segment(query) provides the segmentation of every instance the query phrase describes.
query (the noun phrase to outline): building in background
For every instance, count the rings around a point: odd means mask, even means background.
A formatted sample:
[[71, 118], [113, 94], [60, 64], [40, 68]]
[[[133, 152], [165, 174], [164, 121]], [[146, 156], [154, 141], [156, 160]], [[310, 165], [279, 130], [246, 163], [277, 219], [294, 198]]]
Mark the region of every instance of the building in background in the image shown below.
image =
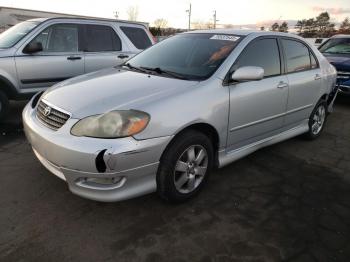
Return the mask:
[[[0, 33], [4, 31], [17, 23], [36, 18], [40, 18], [63, 17], [70, 17], [87, 18], [106, 19], [106, 18], [86, 16], [69, 14], [42, 11], [26, 9], [7, 7], [1, 7], [0, 5]], [[138, 22], [143, 24], [148, 28], [149, 24], [144, 22]], [[123, 20], [119, 20], [117, 21], [121, 21]]]
[[61, 17], [83, 17], [88, 18], [85, 16], [80, 16], [76, 15], [59, 13], [42, 11], [33, 10], [16, 8], [6, 7], [0, 7], [0, 33], [4, 31], [10, 27], [20, 22], [22, 22], [26, 20], [37, 18], [47, 18], [60, 16]]

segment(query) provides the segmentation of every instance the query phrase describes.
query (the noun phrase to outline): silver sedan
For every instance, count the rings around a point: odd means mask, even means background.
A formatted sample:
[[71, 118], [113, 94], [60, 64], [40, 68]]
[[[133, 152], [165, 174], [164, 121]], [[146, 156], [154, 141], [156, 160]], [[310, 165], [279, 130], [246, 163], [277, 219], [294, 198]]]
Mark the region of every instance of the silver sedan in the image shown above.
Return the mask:
[[51, 172], [68, 183], [69, 189], [77, 195], [99, 201], [118, 201], [157, 191], [162, 198], [174, 202], [185, 201], [199, 192], [208, 179], [211, 170], [216, 167], [222, 167], [262, 147], [302, 134], [309, 139], [316, 139], [321, 133], [335, 97], [336, 71], [316, 49], [299, 37], [283, 33], [222, 30], [209, 30], [184, 33], [165, 40], [139, 54], [121, 66], [88, 74], [59, 83], [44, 93], [36, 95], [24, 109], [23, 114], [25, 133], [38, 159]]

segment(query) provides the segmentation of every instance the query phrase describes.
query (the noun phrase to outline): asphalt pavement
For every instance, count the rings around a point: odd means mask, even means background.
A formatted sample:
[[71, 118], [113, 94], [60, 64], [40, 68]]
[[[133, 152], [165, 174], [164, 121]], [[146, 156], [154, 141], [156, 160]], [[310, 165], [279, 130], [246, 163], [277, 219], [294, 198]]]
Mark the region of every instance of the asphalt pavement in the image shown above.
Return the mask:
[[12, 114], [0, 126], [0, 261], [200, 261], [204, 262], [215, 261], [350, 261], [350, 98], [337, 99], [334, 113], [329, 116], [324, 132], [317, 141], [306, 141], [298, 137], [263, 149], [222, 169], [213, 172], [206, 187], [195, 199], [180, 205], [171, 205], [162, 201], [154, 194], [116, 203], [101, 203], [83, 199], [70, 193], [65, 183], [48, 172], [36, 159], [23, 134], [20, 115], [24, 102], [12, 103]]

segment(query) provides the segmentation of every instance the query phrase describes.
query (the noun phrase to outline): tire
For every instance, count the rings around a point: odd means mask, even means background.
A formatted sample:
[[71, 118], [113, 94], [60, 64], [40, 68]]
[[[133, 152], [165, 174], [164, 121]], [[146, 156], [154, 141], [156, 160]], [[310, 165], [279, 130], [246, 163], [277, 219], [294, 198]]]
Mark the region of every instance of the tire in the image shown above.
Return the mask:
[[212, 141], [207, 136], [200, 132], [192, 130], [188, 130], [181, 134], [173, 140], [161, 157], [160, 164], [157, 174], [157, 191], [160, 197], [170, 202], [177, 203], [183, 202], [193, 197], [202, 189], [206, 182], [213, 166], [214, 153]]
[[328, 111], [327, 113], [327, 108], [328, 106], [325, 100], [320, 100], [316, 105], [310, 116], [309, 121], [309, 132], [305, 133], [304, 137], [309, 140], [313, 140], [319, 137], [321, 134], [324, 128], [326, 122]]
[[9, 106], [9, 102], [8, 98], [6, 94], [0, 90], [0, 121], [4, 119], [6, 116], [8, 112]]

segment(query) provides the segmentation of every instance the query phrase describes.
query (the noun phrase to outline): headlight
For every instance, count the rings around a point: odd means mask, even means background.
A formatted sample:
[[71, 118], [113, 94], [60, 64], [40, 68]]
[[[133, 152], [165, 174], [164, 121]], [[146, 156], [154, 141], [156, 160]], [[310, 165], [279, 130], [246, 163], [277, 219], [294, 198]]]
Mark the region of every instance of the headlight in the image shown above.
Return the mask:
[[150, 117], [147, 113], [139, 111], [133, 110], [127, 110], [123, 111], [112, 111], [105, 114], [92, 116], [87, 117], [79, 121], [73, 126], [71, 130], [71, 134], [77, 136], [83, 136], [101, 138], [115, 138], [126, 137], [131, 136], [140, 132], [146, 127], [150, 119]]

